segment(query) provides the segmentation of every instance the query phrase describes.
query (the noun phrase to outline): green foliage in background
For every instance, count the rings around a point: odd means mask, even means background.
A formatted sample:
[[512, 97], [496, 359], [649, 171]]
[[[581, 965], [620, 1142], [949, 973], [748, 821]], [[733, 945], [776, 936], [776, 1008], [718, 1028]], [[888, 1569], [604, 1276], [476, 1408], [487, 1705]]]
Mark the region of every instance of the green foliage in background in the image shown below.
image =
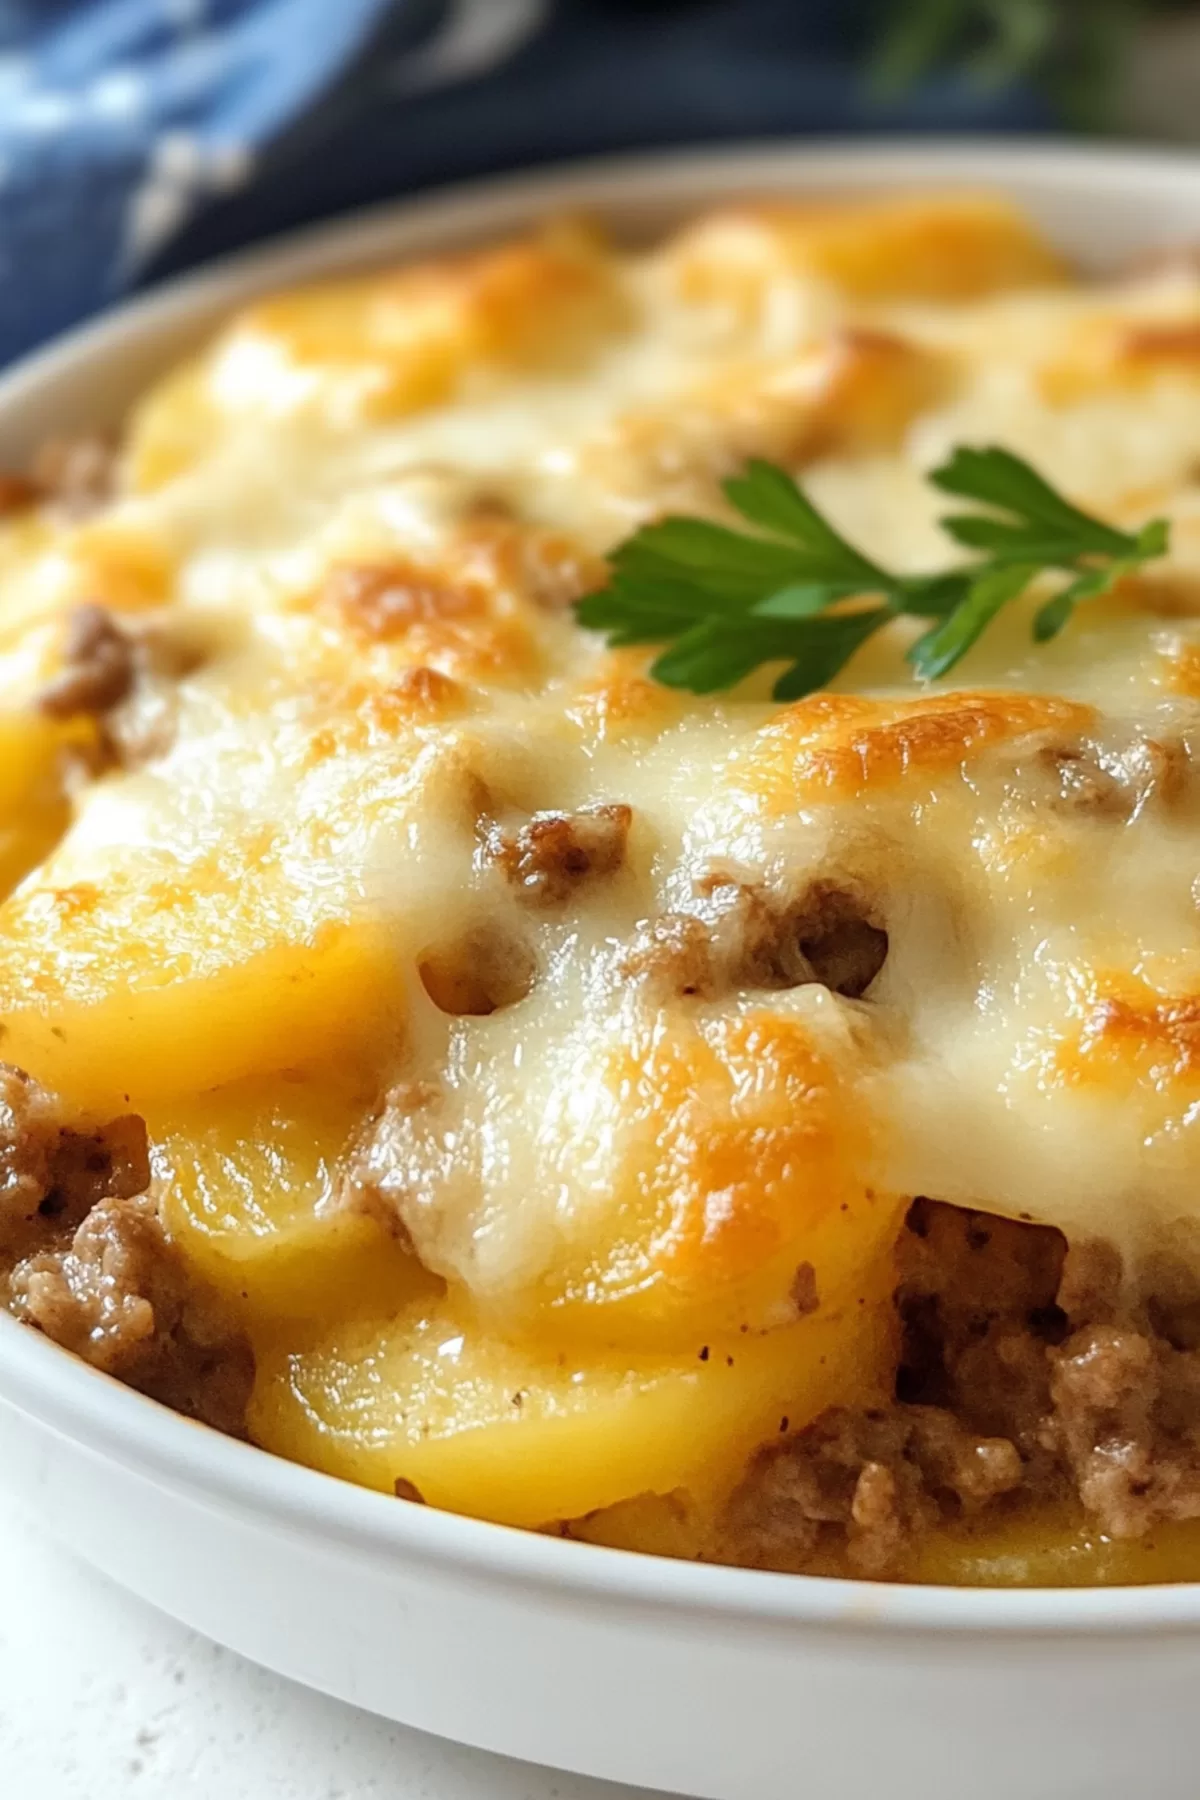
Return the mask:
[[875, 59], [875, 77], [882, 92], [897, 92], [937, 65], [961, 65], [983, 85], [1002, 85], [1017, 79], [1034, 80], [1048, 92], [1069, 122], [1094, 129], [1110, 123], [1115, 81], [1137, 26], [1150, 14], [1199, 10], [1187, 0], [885, 0], [886, 21]]

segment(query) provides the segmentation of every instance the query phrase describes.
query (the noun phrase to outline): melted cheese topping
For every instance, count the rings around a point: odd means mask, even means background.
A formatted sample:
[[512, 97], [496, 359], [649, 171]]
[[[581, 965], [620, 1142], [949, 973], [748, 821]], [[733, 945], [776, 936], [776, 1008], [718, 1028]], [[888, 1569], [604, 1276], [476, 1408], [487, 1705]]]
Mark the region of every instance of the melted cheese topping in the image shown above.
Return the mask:
[[[0, 909], [0, 1005], [5, 1051], [85, 1111], [138, 1106], [181, 1165], [180, 1117], [198, 1093], [254, 1080], [282, 1099], [331, 1065], [365, 1071], [344, 1116], [342, 1189], [323, 1166], [317, 1210], [353, 1204], [398, 1218], [426, 1268], [505, 1339], [689, 1356], [712, 1335], [783, 1328], [807, 1311], [809, 1275], [823, 1301], [856, 1291], [885, 1254], [908, 1196], [927, 1194], [1145, 1248], [1200, 1218], [1200, 277], [1183, 267], [1082, 288], [1002, 202], [937, 196], [875, 206], [748, 208], [703, 220], [652, 251], [622, 254], [576, 228], [465, 258], [319, 288], [254, 306], [135, 411], [121, 495], [103, 514], [78, 524], [16, 519], [1, 544], [0, 701], [16, 722], [56, 664], [63, 612], [82, 598], [201, 646], [139, 760], [80, 785], [60, 838]], [[764, 672], [731, 695], [698, 700], [654, 685], [641, 652], [612, 652], [576, 626], [566, 602], [598, 579], [612, 541], [669, 507], [723, 517], [718, 481], [750, 453], [782, 461], [865, 552], [911, 572], [952, 560], [927, 472], [954, 444], [1007, 443], [1079, 503], [1127, 527], [1169, 513], [1173, 555], [1035, 649], [1027, 611], [1000, 620], [946, 684], [922, 690], [907, 675], [905, 622], [861, 651], [832, 691], [780, 709]], [[882, 969], [860, 997], [810, 979], [762, 979], [746, 943], [819, 890], [846, 894], [888, 939]], [[558, 893], [530, 850], [531, 819], [617, 808], [614, 847]], [[707, 974], [689, 975], [688, 919], [707, 934]], [[5, 799], [15, 817], [36, 782]]]

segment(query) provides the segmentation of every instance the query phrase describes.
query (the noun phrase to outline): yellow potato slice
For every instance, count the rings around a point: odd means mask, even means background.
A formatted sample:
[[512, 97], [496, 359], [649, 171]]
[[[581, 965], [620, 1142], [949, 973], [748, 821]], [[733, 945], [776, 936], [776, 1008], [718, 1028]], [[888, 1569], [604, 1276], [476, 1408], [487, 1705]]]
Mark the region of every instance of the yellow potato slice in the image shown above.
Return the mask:
[[[1120, 1586], [1197, 1580], [1200, 1575], [1200, 1520], [1160, 1525], [1145, 1539], [1113, 1540], [1065, 1506], [1046, 1507], [1019, 1519], [987, 1516], [963, 1520], [934, 1531], [925, 1540], [908, 1579], [934, 1585], [1024, 1587]], [[723, 1559], [714, 1508], [680, 1491], [665, 1495], [645, 1494], [570, 1522], [569, 1536], [582, 1541], [680, 1559]], [[854, 1574], [831, 1557], [816, 1572], [837, 1575]]]
[[580, 1359], [544, 1343], [512, 1344], [480, 1329], [456, 1300], [412, 1307], [391, 1321], [343, 1325], [314, 1349], [262, 1351], [250, 1418], [251, 1435], [267, 1449], [368, 1486], [391, 1492], [398, 1481], [439, 1507], [525, 1527], [575, 1517], [638, 1493], [734, 1481], [746, 1455], [765, 1438], [812, 1418], [829, 1404], [873, 1391], [891, 1349], [887, 1282], [876, 1270], [873, 1281], [845, 1303], [775, 1332], [714, 1340], [686, 1358], [612, 1353]]
[[5, 1055], [82, 1110], [129, 1109], [150, 1112], [165, 1097], [193, 1093], [257, 1073], [296, 1065], [344, 1046], [368, 1045], [397, 994], [396, 950], [371, 918], [334, 904], [317, 886], [287, 879], [277, 864], [156, 864], [146, 855], [135, 869], [119, 866], [102, 872], [101, 880], [55, 885], [49, 871], [0, 906], [0, 1008]]
[[[907, 1201], [872, 1189], [863, 1182], [864, 1131], [847, 1074], [806, 1022], [758, 1009], [695, 1027], [683, 1017], [610, 1055], [587, 1142], [606, 1146], [612, 1186], [606, 1207], [578, 1207], [540, 1294], [555, 1335], [694, 1351], [706, 1335], [768, 1330], [793, 1322], [816, 1303], [838, 1302], [893, 1243]], [[583, 1164], [588, 1153], [582, 1147], [569, 1152]]]
[[1045, 1508], [1017, 1519], [967, 1519], [929, 1535], [910, 1578], [925, 1583], [960, 1586], [1039, 1587], [1122, 1586], [1200, 1580], [1200, 1521], [1189, 1520], [1160, 1524], [1142, 1539], [1111, 1539], [1066, 1506]]
[[0, 899], [6, 898], [21, 880], [48, 856], [69, 823], [70, 809], [62, 783], [62, 752], [69, 731], [32, 709], [0, 713]]
[[163, 1222], [188, 1262], [227, 1300], [232, 1314], [252, 1331], [266, 1317], [316, 1318], [326, 1322], [349, 1312], [395, 1305], [433, 1286], [383, 1212], [342, 1205], [337, 1182], [337, 1160], [373, 1098], [373, 1083], [324, 1067], [284, 1078], [248, 1082], [176, 1103], [157, 1122], [152, 1162], [161, 1185]]
[[687, 1490], [678, 1489], [669, 1493], [643, 1493], [569, 1521], [564, 1533], [574, 1540], [680, 1560], [708, 1559], [715, 1541], [713, 1507], [707, 1496], [699, 1500]]

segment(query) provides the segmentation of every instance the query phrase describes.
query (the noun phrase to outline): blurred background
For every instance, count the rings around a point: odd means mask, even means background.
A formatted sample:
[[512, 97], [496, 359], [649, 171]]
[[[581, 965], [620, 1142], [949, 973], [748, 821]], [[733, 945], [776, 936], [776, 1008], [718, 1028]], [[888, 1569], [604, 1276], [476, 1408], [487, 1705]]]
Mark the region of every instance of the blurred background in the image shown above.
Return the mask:
[[1187, 0], [0, 0], [0, 362], [9, 360], [130, 291], [197, 262], [310, 220], [431, 185], [533, 163], [629, 148], [783, 134], [1076, 132], [1200, 142], [1200, 5]]

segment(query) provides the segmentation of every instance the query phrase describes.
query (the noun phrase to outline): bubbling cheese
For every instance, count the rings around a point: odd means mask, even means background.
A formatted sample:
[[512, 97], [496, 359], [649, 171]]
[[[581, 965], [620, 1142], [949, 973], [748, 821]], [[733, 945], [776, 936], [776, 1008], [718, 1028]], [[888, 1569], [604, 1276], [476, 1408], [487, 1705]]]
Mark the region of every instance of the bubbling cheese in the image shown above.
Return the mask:
[[[7, 524], [0, 547], [0, 707], [28, 718], [65, 610], [82, 596], [205, 647], [172, 687], [169, 729], [146, 750], [74, 787], [59, 838], [0, 908], [0, 1006], [5, 1052], [84, 1111], [135, 1103], [181, 1161], [180, 1099], [250, 1081], [257, 1096], [331, 1064], [357, 1071], [340, 1175], [312, 1177], [313, 1206], [385, 1215], [473, 1328], [514, 1343], [660, 1358], [783, 1328], [861, 1293], [882, 1265], [907, 1199], [919, 1193], [1138, 1245], [1196, 1226], [1200, 1191], [1200, 276], [1181, 268], [1081, 287], [1011, 208], [987, 196], [772, 208], [717, 213], [651, 251], [621, 252], [577, 230], [255, 305], [135, 410], [118, 497], [98, 520]], [[642, 651], [611, 652], [575, 624], [568, 601], [603, 577], [603, 552], [629, 528], [670, 508], [726, 517], [718, 482], [752, 453], [782, 461], [865, 552], [911, 572], [950, 561], [927, 471], [953, 444], [1007, 443], [1076, 501], [1128, 527], [1168, 512], [1173, 553], [1034, 649], [1027, 607], [1001, 619], [943, 685], [917, 687], [902, 656], [913, 627], [899, 622], [861, 651], [828, 693], [779, 708], [762, 673], [728, 696], [694, 698], [654, 684]], [[44, 799], [45, 766], [30, 736], [28, 788], [2, 797], [13, 819]], [[828, 959], [850, 941], [874, 955], [865, 978]], [[294, 1246], [301, 1178], [279, 1175]], [[321, 1280], [308, 1268], [302, 1292], [318, 1313]], [[329, 1319], [351, 1305], [338, 1277]]]

